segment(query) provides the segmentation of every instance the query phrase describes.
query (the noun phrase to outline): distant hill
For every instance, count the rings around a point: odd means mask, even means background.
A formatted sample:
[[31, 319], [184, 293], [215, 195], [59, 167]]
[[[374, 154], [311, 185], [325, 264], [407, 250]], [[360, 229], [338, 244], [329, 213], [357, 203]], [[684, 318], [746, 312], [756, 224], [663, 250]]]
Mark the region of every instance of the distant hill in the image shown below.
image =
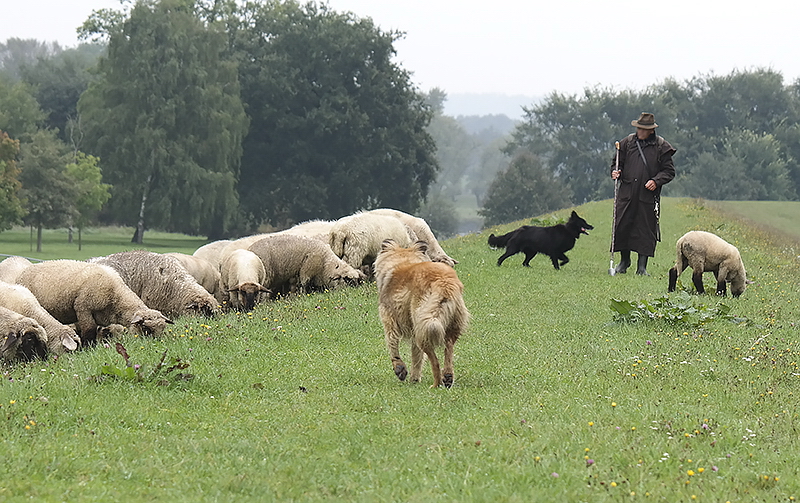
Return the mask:
[[491, 93], [455, 93], [447, 95], [447, 99], [444, 105], [444, 114], [455, 117], [464, 116], [505, 115], [513, 120], [520, 120], [523, 115], [522, 106], [530, 106], [540, 101], [542, 97], [519, 95], [511, 95]]

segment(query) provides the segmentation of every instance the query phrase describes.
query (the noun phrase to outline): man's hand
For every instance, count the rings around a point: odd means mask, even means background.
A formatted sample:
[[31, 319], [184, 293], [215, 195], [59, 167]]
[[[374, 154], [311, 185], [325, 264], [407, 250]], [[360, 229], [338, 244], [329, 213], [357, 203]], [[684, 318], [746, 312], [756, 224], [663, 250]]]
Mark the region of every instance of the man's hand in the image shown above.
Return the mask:
[[651, 179], [652, 180], [648, 180], [645, 185], [645, 188], [651, 191], [652, 191], [656, 190], [657, 186], [655, 182]]
[[617, 180], [619, 177], [621, 173], [621, 170], [612, 170], [611, 173], [611, 177], [613, 180]]

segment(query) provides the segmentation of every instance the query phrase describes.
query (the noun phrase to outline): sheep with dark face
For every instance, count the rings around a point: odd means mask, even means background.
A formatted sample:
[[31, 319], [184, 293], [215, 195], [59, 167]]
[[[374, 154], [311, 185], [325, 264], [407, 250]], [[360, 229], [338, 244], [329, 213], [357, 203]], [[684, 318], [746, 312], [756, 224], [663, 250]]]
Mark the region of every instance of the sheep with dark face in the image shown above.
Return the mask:
[[59, 355], [67, 351], [75, 350], [80, 342], [80, 339], [73, 328], [63, 324], [57, 320], [43, 307], [32, 293], [25, 287], [21, 285], [11, 284], [0, 281], [0, 306], [7, 308], [37, 321], [47, 331], [48, 345], [48, 350], [52, 353]]
[[83, 343], [91, 343], [96, 340], [97, 328], [118, 324], [128, 327], [134, 333], [157, 336], [162, 334], [170, 320], [159, 311], [149, 308], [124, 282], [120, 276], [114, 269], [100, 264], [69, 260], [52, 260], [34, 264], [24, 270], [17, 278], [17, 283], [26, 287], [55, 319], [64, 324], [76, 323]]
[[318, 240], [304, 237], [288, 235], [274, 235], [260, 239], [247, 248], [260, 258], [264, 265], [266, 276], [262, 285], [274, 292], [288, 292], [295, 289], [301, 294], [313, 289], [332, 289], [342, 286], [360, 284], [366, 277], [362, 272], [352, 267], [334, 254], [328, 245]]
[[44, 358], [47, 347], [47, 337], [45, 329], [35, 320], [4, 307], [0, 307], [0, 356], [7, 361], [21, 360], [25, 361], [37, 358]]
[[221, 255], [222, 249], [230, 243], [230, 240], [218, 240], [206, 244], [198, 248], [192, 255], [205, 260], [212, 264], [216, 268], [218, 269], [221, 261]]
[[731, 282], [731, 294], [735, 297], [739, 297], [744, 291], [748, 282], [746, 278], [746, 272], [738, 249], [713, 233], [702, 231], [690, 231], [678, 239], [676, 246], [677, 257], [676, 263], [669, 271], [669, 279], [668, 292], [675, 291], [678, 277], [687, 267], [691, 267], [693, 271], [692, 278], [693, 283], [698, 293], [705, 293], [702, 278], [703, 272], [714, 272], [717, 282], [716, 291], [717, 295], [726, 295], [726, 283]]
[[142, 299], [147, 306], [162, 312], [167, 316], [198, 315], [209, 317], [218, 312], [218, 301], [192, 277], [174, 257], [143, 250], [134, 250], [91, 259], [93, 263], [106, 265], [117, 271], [127, 286]]
[[270, 290], [263, 286], [266, 276], [266, 271], [262, 260], [250, 250], [238, 249], [228, 254], [221, 264], [221, 278], [222, 290], [229, 295], [229, 303], [232, 308], [240, 310], [252, 311], [256, 304], [269, 294]]
[[180, 253], [166, 253], [166, 255], [177, 259], [190, 275], [220, 303], [223, 299], [222, 290], [220, 282], [220, 269], [206, 259], [192, 255]]

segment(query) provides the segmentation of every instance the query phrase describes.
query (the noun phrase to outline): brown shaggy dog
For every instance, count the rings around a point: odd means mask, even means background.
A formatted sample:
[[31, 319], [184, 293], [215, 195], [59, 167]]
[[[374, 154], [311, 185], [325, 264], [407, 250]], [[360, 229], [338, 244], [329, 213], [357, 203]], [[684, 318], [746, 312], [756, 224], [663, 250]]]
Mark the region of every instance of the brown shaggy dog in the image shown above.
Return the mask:
[[[443, 384], [449, 388], [453, 383], [453, 351], [455, 342], [468, 325], [469, 314], [463, 300], [463, 286], [453, 268], [440, 262], [431, 262], [426, 253], [428, 246], [425, 241], [418, 241], [408, 248], [402, 247], [389, 238], [383, 242], [374, 265], [379, 298], [379, 312], [384, 327], [386, 342], [395, 374], [402, 381], [409, 375], [405, 364], [400, 356], [398, 346], [401, 339], [410, 339], [412, 360], [410, 380], [417, 383], [420, 379], [422, 366], [425, 354], [429, 359], [434, 379], [433, 388]], [[434, 349], [444, 346], [444, 367], [443, 372]]]

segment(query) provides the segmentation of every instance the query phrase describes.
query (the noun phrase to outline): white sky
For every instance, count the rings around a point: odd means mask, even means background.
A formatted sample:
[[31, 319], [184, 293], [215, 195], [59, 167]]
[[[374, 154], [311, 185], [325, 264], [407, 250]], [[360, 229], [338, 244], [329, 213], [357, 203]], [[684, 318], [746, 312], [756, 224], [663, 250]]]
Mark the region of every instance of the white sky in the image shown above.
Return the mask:
[[[763, 66], [783, 73], [785, 85], [800, 79], [800, 2], [767, 0], [755, 4], [728, 0], [631, 0], [613, 3], [599, 0], [379, 0], [327, 0], [336, 11], [351, 11], [362, 17], [371, 17], [383, 30], [403, 30], [407, 36], [395, 44], [398, 62], [413, 74], [413, 81], [425, 92], [436, 86], [448, 93], [497, 93], [511, 95], [542, 96], [552, 91], [573, 94], [598, 84], [619, 89], [640, 89], [669, 77], [683, 80], [703, 74], [725, 75], [735, 69], [748, 70]], [[0, 42], [10, 37], [55, 41], [66, 47], [77, 45], [75, 30], [95, 8], [120, 8], [119, 0], [5, 0], [0, 19]]]

